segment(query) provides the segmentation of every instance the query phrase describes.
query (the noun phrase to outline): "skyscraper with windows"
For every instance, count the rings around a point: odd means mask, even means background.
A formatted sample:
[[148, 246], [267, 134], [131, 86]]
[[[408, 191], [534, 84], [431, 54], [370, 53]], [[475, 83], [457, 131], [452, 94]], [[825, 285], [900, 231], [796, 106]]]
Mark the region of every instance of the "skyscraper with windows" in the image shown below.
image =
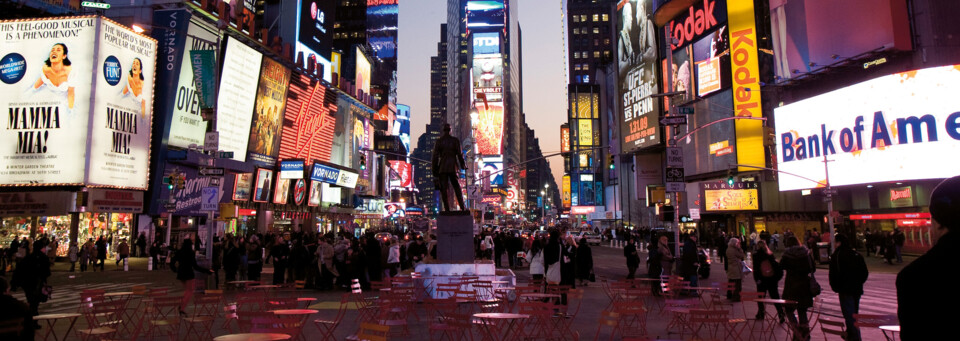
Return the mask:
[[615, 42], [615, 12], [616, 0], [568, 0], [567, 17], [567, 36], [569, 84], [593, 84], [597, 83], [594, 76], [598, 67], [613, 60], [613, 50]]

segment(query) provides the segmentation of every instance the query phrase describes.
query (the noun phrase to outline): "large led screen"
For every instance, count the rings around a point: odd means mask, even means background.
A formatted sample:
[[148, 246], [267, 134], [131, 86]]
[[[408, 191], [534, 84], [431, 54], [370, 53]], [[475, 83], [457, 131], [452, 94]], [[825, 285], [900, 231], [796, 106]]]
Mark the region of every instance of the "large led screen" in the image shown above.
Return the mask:
[[695, 84], [696, 96], [703, 97], [720, 90], [729, 87], [731, 83], [730, 74], [729, 36], [727, 31], [727, 27], [724, 25], [707, 35], [693, 45], [693, 64], [694, 70], [692, 78]]
[[335, 1], [323, 0], [299, 0], [299, 11], [298, 41], [316, 54], [326, 59], [330, 59], [331, 50], [333, 38], [334, 12], [336, 6]]
[[220, 133], [219, 150], [234, 152], [233, 160], [245, 161], [252, 116], [255, 106], [255, 101], [261, 63], [262, 58], [261, 54], [252, 48], [233, 38], [227, 38], [219, 88], [217, 111], [217, 129]]
[[488, 30], [501, 28], [505, 26], [506, 12], [505, 4], [503, 0], [472, 0], [467, 2], [466, 11], [466, 15], [467, 27], [472, 30]]
[[201, 110], [200, 95], [197, 90], [190, 54], [191, 50], [216, 50], [214, 42], [218, 41], [217, 28], [203, 23], [203, 19], [197, 18], [192, 18], [187, 29], [186, 41], [179, 73], [176, 92], [169, 121], [170, 127], [167, 139], [170, 146], [186, 148], [193, 144], [202, 146], [207, 128], [207, 122], [202, 119]]
[[[687, 175], [694, 175], [726, 170], [737, 163], [736, 144], [736, 127], [733, 119], [710, 125], [697, 131], [686, 138], [677, 141], [677, 145], [682, 148], [684, 156], [684, 167]], [[718, 120], [733, 117], [729, 109], [732, 102], [733, 92], [729, 89], [721, 91], [693, 104], [696, 114], [687, 116], [688, 124], [677, 127], [679, 134], [684, 135], [696, 128], [701, 127]]]
[[708, 212], [729, 211], [752, 211], [759, 210], [759, 183], [755, 182], [736, 182], [731, 185], [724, 181], [706, 182], [700, 184], [700, 190], [702, 195], [703, 209]]
[[108, 20], [95, 17], [0, 22], [0, 30], [4, 31], [0, 48], [0, 107], [6, 118], [6, 129], [0, 130], [0, 185], [90, 184], [146, 190], [155, 75], [156, 41], [133, 32]]
[[368, 95], [370, 93], [371, 71], [371, 63], [359, 47], [356, 50], [356, 64], [355, 83], [356, 87]]
[[504, 129], [504, 109], [503, 102], [476, 102], [475, 106], [479, 116], [478, 122], [475, 134], [477, 153], [480, 155], [500, 155], [502, 152], [502, 148]]
[[412, 186], [413, 176], [413, 169], [411, 164], [407, 162], [403, 161], [397, 161], [389, 161], [391, 169], [396, 173], [400, 180], [400, 187], [408, 188]]
[[473, 64], [473, 92], [488, 94], [488, 100], [502, 100], [499, 94], [502, 93], [503, 79], [503, 64], [500, 55], [485, 57], [475, 56]]
[[303, 75], [296, 74], [291, 79], [288, 92], [282, 130], [279, 155], [281, 159], [295, 158], [304, 160], [309, 165], [315, 160], [327, 162], [330, 158], [336, 120], [334, 115], [337, 111], [337, 93], [328, 90], [325, 86]]
[[407, 105], [399, 104], [397, 106], [396, 119], [393, 124], [392, 129], [392, 135], [399, 136], [407, 152], [412, 152], [411, 148], [410, 129], [411, 108]]
[[[960, 168], [956, 167], [956, 155], [960, 155], [960, 98], [956, 95], [960, 87], [960, 64], [903, 72], [874, 79], [790, 104], [775, 109], [778, 169], [825, 183], [824, 153], [829, 160], [829, 182], [833, 186], [917, 179], [946, 178], [960, 174]], [[821, 187], [819, 183], [782, 173], [778, 178], [780, 191]]]
[[[847, 59], [882, 48], [886, 49], [907, 50], [911, 49], [909, 12], [903, 0], [848, 0], [842, 1], [820, 0], [771, 0], [769, 5], [771, 32], [776, 76], [787, 79], [809, 72], [834, 63], [839, 59]], [[842, 39], [837, 39], [838, 32], [850, 32]]]
[[269, 58], [264, 57], [260, 73], [260, 79], [256, 94], [256, 100], [253, 115], [253, 120], [248, 149], [250, 161], [258, 166], [267, 167], [274, 165], [280, 148], [281, 129], [285, 108], [286, 96], [290, 81], [291, 71], [279, 63]]
[[628, 0], [618, 3], [617, 38], [617, 55], [620, 78], [619, 83], [620, 104], [618, 106], [623, 112], [620, 124], [622, 153], [628, 153], [659, 143], [661, 138], [658, 122], [659, 116], [659, 104], [657, 99], [649, 96], [658, 92], [656, 69], [657, 58], [656, 29], [648, 14], [652, 14], [652, 0]]
[[399, 9], [398, 0], [367, 0], [366, 15], [367, 39], [368, 44], [372, 47], [377, 57], [384, 59], [390, 59], [397, 58], [397, 49], [398, 29]]

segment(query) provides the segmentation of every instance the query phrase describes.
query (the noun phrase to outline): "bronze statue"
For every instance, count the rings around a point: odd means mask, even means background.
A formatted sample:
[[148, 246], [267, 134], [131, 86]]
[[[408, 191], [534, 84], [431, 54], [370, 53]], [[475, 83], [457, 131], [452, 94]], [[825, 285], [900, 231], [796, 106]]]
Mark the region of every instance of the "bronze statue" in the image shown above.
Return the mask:
[[436, 187], [440, 191], [443, 205], [443, 211], [453, 211], [450, 207], [449, 196], [447, 190], [451, 184], [461, 211], [466, 209], [461, 188], [458, 180], [460, 170], [466, 169], [460, 142], [457, 138], [450, 135], [451, 128], [449, 124], [444, 124], [443, 129], [443, 135], [436, 141], [432, 156], [432, 171]]

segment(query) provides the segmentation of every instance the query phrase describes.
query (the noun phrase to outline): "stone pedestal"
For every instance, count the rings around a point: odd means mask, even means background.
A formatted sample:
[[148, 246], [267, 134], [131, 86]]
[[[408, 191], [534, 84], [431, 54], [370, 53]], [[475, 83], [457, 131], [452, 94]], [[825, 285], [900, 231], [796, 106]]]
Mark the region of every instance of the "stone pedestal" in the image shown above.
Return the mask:
[[473, 219], [469, 211], [455, 211], [451, 212], [441, 212], [438, 217], [437, 222], [437, 258], [439, 263], [472, 263], [475, 255], [474, 250], [474, 233]]

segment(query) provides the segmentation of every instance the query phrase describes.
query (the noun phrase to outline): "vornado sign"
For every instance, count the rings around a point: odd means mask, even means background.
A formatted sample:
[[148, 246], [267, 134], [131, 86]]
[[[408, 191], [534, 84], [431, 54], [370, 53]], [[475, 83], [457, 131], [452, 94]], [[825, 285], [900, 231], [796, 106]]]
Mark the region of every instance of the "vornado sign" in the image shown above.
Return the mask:
[[[823, 160], [825, 154], [830, 161], [829, 166], [830, 183], [834, 186], [915, 179], [945, 178], [960, 174], [960, 168], [956, 167], [955, 155], [960, 155], [960, 97], [955, 95], [960, 89], [960, 64], [905, 72], [882, 77], [814, 97], [775, 109], [776, 134], [778, 142], [778, 169], [816, 180], [825, 180]], [[792, 190], [816, 187], [815, 183], [792, 176], [784, 175], [779, 177], [780, 190]]]
[[727, 10], [726, 0], [704, 0], [689, 7], [687, 12], [682, 13], [668, 24], [671, 33], [676, 42], [671, 44], [671, 48], [675, 50], [697, 40], [717, 27], [721, 24], [727, 21]]

